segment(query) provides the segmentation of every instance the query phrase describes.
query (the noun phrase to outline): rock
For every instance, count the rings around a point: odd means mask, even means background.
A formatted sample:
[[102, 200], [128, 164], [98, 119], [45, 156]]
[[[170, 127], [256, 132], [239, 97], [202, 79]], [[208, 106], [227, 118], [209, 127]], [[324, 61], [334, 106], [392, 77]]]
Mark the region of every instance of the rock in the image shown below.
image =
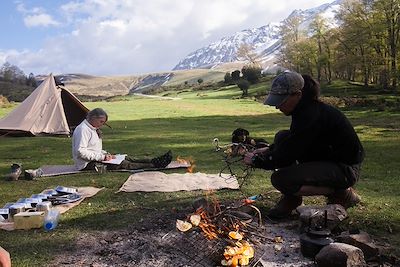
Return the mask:
[[296, 210], [299, 214], [299, 218], [301, 223], [300, 227], [300, 231], [303, 232], [309, 227], [322, 226], [324, 227], [325, 213], [325, 209], [327, 212], [327, 228], [331, 230], [335, 228], [338, 224], [348, 217], [346, 210], [340, 205], [336, 204], [331, 204], [324, 206], [299, 206]]
[[340, 243], [333, 243], [328, 245], [321, 249], [321, 251], [316, 255], [315, 260], [318, 267], [353, 267], [355, 266], [360, 267], [367, 266], [364, 257], [363, 252], [358, 248], [354, 246], [348, 244]]
[[378, 248], [374, 243], [372, 239], [369, 235], [368, 233], [361, 231], [359, 233], [355, 234], [351, 234], [348, 232], [344, 232], [335, 238], [338, 242], [349, 244], [359, 248], [363, 251], [365, 259], [368, 260], [373, 259], [378, 256], [379, 252]]

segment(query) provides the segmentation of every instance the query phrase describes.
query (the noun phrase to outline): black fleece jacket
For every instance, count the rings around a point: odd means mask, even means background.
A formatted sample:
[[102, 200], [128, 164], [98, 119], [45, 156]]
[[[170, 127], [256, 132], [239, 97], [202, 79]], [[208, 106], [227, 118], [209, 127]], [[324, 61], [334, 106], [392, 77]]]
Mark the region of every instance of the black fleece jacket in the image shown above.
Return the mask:
[[364, 150], [360, 141], [354, 129], [349, 121], [342, 112], [331, 106], [315, 100], [310, 101], [306, 101], [302, 99], [291, 114], [292, 118], [289, 135], [277, 145], [272, 145], [271, 149], [265, 154], [254, 158], [254, 166], [269, 170], [285, 167], [290, 165], [297, 160], [298, 162], [323, 161], [331, 161], [349, 165], [360, 164], [364, 158]]

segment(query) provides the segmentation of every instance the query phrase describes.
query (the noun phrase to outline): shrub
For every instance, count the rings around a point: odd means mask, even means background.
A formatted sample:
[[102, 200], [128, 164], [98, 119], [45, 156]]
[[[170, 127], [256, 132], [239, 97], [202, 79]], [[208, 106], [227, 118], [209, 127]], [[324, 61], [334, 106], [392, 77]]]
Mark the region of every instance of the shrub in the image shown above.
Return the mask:
[[242, 69], [243, 78], [244, 78], [250, 82], [252, 84], [254, 84], [258, 82], [261, 76], [261, 71], [263, 70], [259, 67], [255, 66], [244, 66]]
[[2, 95], [0, 95], [0, 107], [5, 107], [9, 106], [10, 103], [9, 102], [7, 98]]
[[197, 81], [199, 85], [200, 84], [203, 83], [203, 79], [201, 78], [200, 77]]
[[228, 84], [232, 84], [233, 80], [231, 74], [228, 72], [227, 72], [224, 77], [224, 83], [230, 85]]
[[234, 82], [235, 82], [239, 81], [240, 77], [240, 71], [238, 70], [236, 70], [231, 73], [231, 77], [233, 81]]
[[247, 80], [243, 79], [241, 79], [237, 82], [237, 86], [242, 90], [242, 97], [244, 97], [248, 96], [248, 90], [250, 86], [250, 84]]

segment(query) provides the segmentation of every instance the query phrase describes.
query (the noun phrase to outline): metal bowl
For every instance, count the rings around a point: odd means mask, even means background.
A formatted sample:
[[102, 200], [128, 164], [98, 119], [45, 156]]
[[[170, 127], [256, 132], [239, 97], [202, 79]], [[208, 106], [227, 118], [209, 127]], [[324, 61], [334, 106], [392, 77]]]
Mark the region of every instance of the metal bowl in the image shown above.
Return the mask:
[[40, 199], [43, 201], [47, 199], [48, 196], [44, 194], [33, 194], [31, 197], [31, 198]]
[[25, 209], [28, 209], [33, 207], [32, 204], [32, 200], [31, 202], [29, 198], [20, 198], [16, 203], [16, 204], [20, 204], [24, 205]]
[[58, 194], [58, 192], [56, 190], [52, 189], [48, 189], [44, 190], [41, 194], [43, 194], [47, 196], [53, 196]]
[[10, 202], [6, 203], [3, 207], [5, 209], [6, 209], [15, 204], [14, 202]]
[[61, 186], [57, 186], [55, 189], [57, 192], [66, 194], [70, 194], [77, 193], [77, 189], [68, 187]]

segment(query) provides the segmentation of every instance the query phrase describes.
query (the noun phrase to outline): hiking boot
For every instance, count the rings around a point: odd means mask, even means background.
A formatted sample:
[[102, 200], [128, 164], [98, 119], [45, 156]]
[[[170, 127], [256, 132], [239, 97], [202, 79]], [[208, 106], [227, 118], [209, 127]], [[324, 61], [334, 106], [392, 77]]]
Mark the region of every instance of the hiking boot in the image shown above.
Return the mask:
[[302, 204], [302, 197], [300, 196], [286, 195], [282, 195], [282, 196], [278, 202], [273, 208], [268, 211], [267, 216], [268, 218], [273, 219], [283, 219], [289, 216], [293, 210]]
[[24, 171], [24, 179], [27, 180], [33, 180], [42, 176], [43, 174], [43, 170], [39, 168], [37, 169], [29, 169]]
[[152, 159], [151, 162], [154, 166], [156, 168], [165, 168], [172, 160], [172, 153], [170, 149], [168, 152], [163, 155]]
[[11, 170], [10, 174], [7, 175], [7, 180], [14, 181], [18, 180], [20, 175], [21, 175], [22, 171], [22, 165], [20, 164], [15, 163], [11, 165]]
[[327, 204], [338, 204], [342, 205], [345, 209], [347, 209], [354, 206], [358, 204], [361, 200], [360, 196], [356, 194], [354, 189], [350, 187], [350, 188], [345, 189], [337, 190], [332, 194], [327, 196], [328, 197], [327, 202]]

